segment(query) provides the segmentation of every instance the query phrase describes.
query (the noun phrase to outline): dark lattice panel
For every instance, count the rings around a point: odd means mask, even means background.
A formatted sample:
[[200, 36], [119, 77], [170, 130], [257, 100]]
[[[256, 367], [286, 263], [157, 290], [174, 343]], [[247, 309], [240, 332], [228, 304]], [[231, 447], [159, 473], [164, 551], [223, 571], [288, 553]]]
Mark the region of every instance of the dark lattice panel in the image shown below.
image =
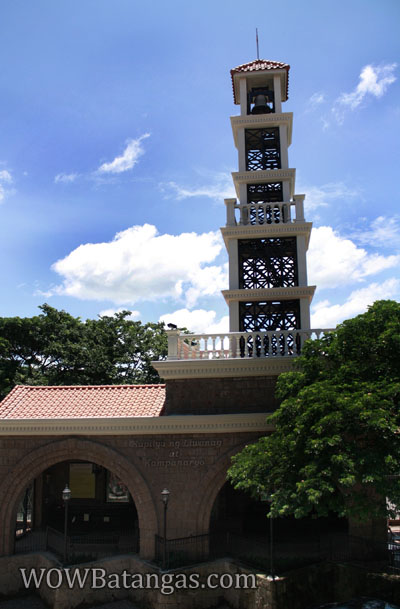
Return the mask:
[[283, 202], [283, 187], [282, 182], [270, 182], [272, 183], [249, 184], [247, 186], [247, 203], [258, 203], [279, 202]]
[[289, 287], [298, 285], [296, 237], [290, 237], [288, 238], [269, 238], [249, 240], [239, 240], [238, 244], [239, 264], [239, 288], [250, 289], [261, 288]]
[[283, 189], [282, 182], [277, 182], [275, 183], [247, 184], [247, 204], [264, 204], [265, 207], [258, 208], [257, 211], [253, 208], [250, 210], [249, 217], [250, 224], [264, 224], [279, 223], [287, 220], [281, 217], [282, 213], [280, 207], [272, 204], [274, 203], [283, 201]]
[[240, 331], [248, 332], [265, 331], [288, 330], [294, 330], [299, 328], [300, 320], [300, 306], [298, 300], [287, 300], [283, 301], [242, 302], [239, 303]]
[[270, 128], [256, 129], [245, 129], [246, 158], [246, 168], [248, 171], [259, 170], [271, 170], [281, 168], [279, 133], [279, 128], [275, 127]]

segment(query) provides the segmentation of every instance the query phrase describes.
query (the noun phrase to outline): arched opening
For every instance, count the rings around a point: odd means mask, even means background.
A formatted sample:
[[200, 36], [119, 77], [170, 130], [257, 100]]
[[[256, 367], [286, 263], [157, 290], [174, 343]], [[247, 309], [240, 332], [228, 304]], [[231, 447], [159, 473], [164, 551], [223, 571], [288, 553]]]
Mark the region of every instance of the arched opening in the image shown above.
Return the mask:
[[[73, 459], [54, 464], [34, 479], [25, 490], [17, 510], [15, 528], [16, 535], [15, 546], [15, 553], [38, 550], [50, 550], [63, 556], [66, 541], [68, 558], [73, 561], [80, 561], [84, 558], [91, 559], [128, 552], [138, 553], [139, 545], [138, 515], [134, 501], [126, 483], [107, 468], [92, 462]], [[66, 484], [71, 489], [71, 497], [67, 506], [62, 496]]]
[[328, 554], [345, 547], [348, 531], [348, 520], [332, 514], [324, 518], [307, 518], [297, 519], [292, 516], [268, 519], [269, 505], [267, 501], [253, 498], [248, 494], [234, 489], [230, 482], [225, 482], [216, 496], [211, 512], [210, 521], [210, 539], [211, 553], [215, 555], [225, 553], [267, 571], [271, 568], [271, 559], [273, 569], [282, 571], [318, 561]]
[[[29, 452], [18, 462], [0, 487], [0, 555], [14, 554], [15, 538], [15, 524], [19, 524], [25, 520], [23, 515], [17, 519], [17, 512], [21, 513], [20, 506], [28, 486], [33, 482], [44, 485], [44, 472], [53, 473], [52, 468], [58, 464], [67, 463], [69, 468], [70, 463], [92, 464], [103, 471], [102, 476], [106, 475], [103, 470], [107, 470], [127, 487], [137, 511], [141, 558], [152, 559], [154, 556], [154, 536], [157, 530], [157, 518], [154, 503], [148, 486], [138, 469], [122, 453], [100, 442], [76, 438], [69, 438], [47, 443]], [[32, 525], [37, 529], [41, 526], [36, 519], [44, 511], [37, 508], [35, 503]], [[37, 488], [34, 501], [39, 503], [44, 491]], [[68, 479], [63, 479], [58, 482], [63, 487]], [[113, 522], [105, 520], [103, 526]], [[84, 515], [88, 511], [83, 511], [83, 525], [85, 522]], [[26, 518], [28, 528], [29, 514]], [[135, 515], [131, 512], [132, 521]], [[110, 514], [103, 514], [104, 518]]]

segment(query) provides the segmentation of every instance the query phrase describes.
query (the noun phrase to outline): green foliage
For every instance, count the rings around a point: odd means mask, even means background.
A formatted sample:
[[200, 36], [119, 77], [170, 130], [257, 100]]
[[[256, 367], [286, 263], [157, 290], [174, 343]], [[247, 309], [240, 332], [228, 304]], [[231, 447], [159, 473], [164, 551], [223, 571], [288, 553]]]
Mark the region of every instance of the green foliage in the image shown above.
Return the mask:
[[324, 516], [333, 511], [342, 516], [352, 516], [360, 519], [390, 515], [384, 497], [388, 498], [391, 503], [400, 505], [400, 413], [399, 409], [400, 387], [400, 304], [393, 301], [377, 301], [366, 313], [344, 322], [334, 331], [319, 340], [307, 341], [293, 371], [279, 376], [275, 395], [282, 401], [280, 406], [267, 420], [275, 425], [274, 433], [247, 447], [234, 458], [228, 475], [236, 488], [247, 490], [255, 496], [263, 490], [271, 496], [271, 513], [276, 516], [293, 515], [300, 518], [310, 514]]
[[29, 318], [0, 318], [0, 398], [4, 397], [16, 384], [46, 385], [81, 385], [159, 383], [160, 379], [156, 371], [151, 365], [152, 360], [165, 359], [167, 352], [167, 340], [163, 323], [143, 323], [128, 319], [130, 312], [124, 311], [116, 314], [112, 317], [104, 316], [94, 320], [89, 319], [83, 322], [64, 311], [59, 311], [46, 304], [40, 307], [42, 314]]

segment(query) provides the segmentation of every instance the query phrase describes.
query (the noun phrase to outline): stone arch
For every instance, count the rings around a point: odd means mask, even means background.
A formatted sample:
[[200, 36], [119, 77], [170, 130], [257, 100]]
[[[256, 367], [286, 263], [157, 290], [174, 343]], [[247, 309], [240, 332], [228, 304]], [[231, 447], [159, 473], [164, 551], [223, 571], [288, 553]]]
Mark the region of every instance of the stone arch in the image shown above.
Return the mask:
[[0, 556], [12, 554], [14, 546], [14, 525], [18, 500], [28, 483], [54, 464], [74, 458], [93, 462], [106, 468], [122, 479], [127, 486], [135, 503], [138, 515], [140, 536], [140, 555], [144, 558], [154, 558], [154, 535], [157, 531], [157, 518], [154, 503], [148, 486], [138, 469], [122, 454], [113, 448], [94, 440], [75, 438], [68, 438], [49, 442], [33, 450], [24, 456], [10, 471], [4, 481], [0, 486]]
[[239, 444], [232, 448], [218, 459], [214, 465], [213, 469], [208, 473], [204, 480], [204, 485], [202, 488], [202, 497], [197, 514], [197, 534], [209, 533], [209, 528], [211, 513], [215, 500], [219, 492], [227, 480], [226, 474], [231, 462], [231, 457], [241, 451], [249, 442], [247, 441]]

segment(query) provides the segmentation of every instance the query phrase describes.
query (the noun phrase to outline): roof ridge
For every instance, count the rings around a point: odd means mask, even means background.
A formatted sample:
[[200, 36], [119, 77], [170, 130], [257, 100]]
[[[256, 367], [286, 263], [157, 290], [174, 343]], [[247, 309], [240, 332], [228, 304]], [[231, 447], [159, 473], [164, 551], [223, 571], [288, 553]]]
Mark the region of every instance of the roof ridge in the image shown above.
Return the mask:
[[12, 392], [16, 392], [16, 390], [20, 388], [32, 390], [38, 389], [42, 390], [47, 389], [80, 389], [84, 388], [85, 389], [89, 388], [93, 389], [110, 388], [117, 388], [121, 389], [126, 388], [132, 388], [165, 387], [165, 383], [154, 383], [152, 384], [123, 384], [107, 385], [103, 384], [99, 385], [15, 385], [14, 387], [8, 395], [11, 395]]

